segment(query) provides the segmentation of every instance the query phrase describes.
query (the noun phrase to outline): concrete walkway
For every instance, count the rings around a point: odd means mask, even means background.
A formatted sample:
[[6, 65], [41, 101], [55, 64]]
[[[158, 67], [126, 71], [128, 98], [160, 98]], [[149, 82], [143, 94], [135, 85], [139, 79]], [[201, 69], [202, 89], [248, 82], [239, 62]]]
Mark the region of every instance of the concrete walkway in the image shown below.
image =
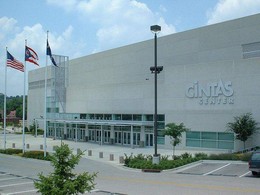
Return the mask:
[[[69, 145], [69, 146], [76, 154], [78, 149], [85, 151], [83, 157], [95, 160], [116, 164], [120, 164], [120, 157], [127, 155], [128, 156], [132, 154], [135, 155], [139, 154], [150, 155], [154, 154], [154, 147], [144, 148], [138, 148], [140, 147], [133, 148], [124, 146], [114, 145], [107, 145], [105, 144], [101, 145], [96, 143], [86, 142], [78, 142], [66, 140], [62, 140], [62, 142]], [[25, 135], [25, 150], [44, 150], [40, 148], [44, 146], [44, 140], [43, 136], [39, 136], [35, 137], [31, 135]], [[6, 139], [7, 143], [6, 148], [18, 148], [22, 149], [22, 135], [12, 134], [6, 134]], [[47, 147], [46, 152], [54, 152], [54, 146], [60, 146], [61, 140], [55, 140], [51, 138], [46, 138]], [[179, 155], [187, 152], [193, 154], [201, 152], [208, 153], [217, 153], [216, 151], [202, 150], [204, 151], [194, 150], [182, 150], [176, 149], [175, 155]], [[158, 153], [162, 155], [167, 155], [172, 156], [172, 149], [162, 149], [158, 148]], [[1, 148], [4, 148], [4, 136], [2, 133], [0, 141]]]

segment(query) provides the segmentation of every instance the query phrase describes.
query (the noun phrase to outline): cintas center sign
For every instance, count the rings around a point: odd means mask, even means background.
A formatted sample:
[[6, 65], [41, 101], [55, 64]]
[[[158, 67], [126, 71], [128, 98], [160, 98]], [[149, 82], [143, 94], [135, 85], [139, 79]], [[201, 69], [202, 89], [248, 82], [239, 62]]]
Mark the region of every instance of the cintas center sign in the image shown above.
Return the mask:
[[198, 99], [200, 105], [205, 105], [226, 104], [234, 104], [234, 99], [233, 97], [234, 91], [232, 87], [232, 83], [231, 81], [227, 81], [223, 82], [222, 80], [217, 81], [219, 82], [214, 82], [203, 84], [202, 84], [198, 81], [196, 81], [190, 84], [186, 87], [186, 97], [194, 99]]

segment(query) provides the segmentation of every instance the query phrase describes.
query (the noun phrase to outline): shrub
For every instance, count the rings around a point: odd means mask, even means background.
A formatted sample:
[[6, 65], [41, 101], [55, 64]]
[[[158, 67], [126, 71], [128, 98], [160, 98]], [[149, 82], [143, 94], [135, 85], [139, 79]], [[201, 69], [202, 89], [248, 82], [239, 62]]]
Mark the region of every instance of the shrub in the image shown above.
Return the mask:
[[167, 160], [168, 160], [169, 156], [170, 155], [162, 155], [161, 158], [162, 161]]
[[158, 165], [152, 163], [152, 155], [146, 155], [139, 154], [135, 156], [132, 155], [128, 156], [125, 153], [125, 166], [133, 168], [142, 169], [156, 169], [160, 170], [169, 169], [175, 168], [180, 166], [196, 161], [201, 159], [197, 158], [192, 158], [191, 154], [186, 153], [182, 155], [177, 157], [177, 159], [172, 160], [168, 160], [169, 155], [161, 156], [161, 158], [160, 162]]
[[240, 158], [241, 161], [245, 161], [248, 162], [250, 160], [252, 153], [244, 153]]
[[[37, 135], [43, 135], [44, 134], [44, 130], [42, 129], [37, 129]], [[35, 129], [32, 129], [32, 135], [35, 135], [36, 134]]]
[[10, 148], [6, 149], [2, 149], [1, 148], [0, 153], [12, 155], [13, 154], [17, 154], [22, 153], [22, 149], [15, 149]]
[[133, 156], [132, 152], [130, 156], [127, 156], [127, 154], [123, 154], [125, 155], [124, 162], [127, 167], [129, 164], [129, 163], [133, 157]]
[[191, 158], [192, 158], [192, 155], [186, 152], [182, 154], [181, 157], [182, 159]]
[[46, 152], [46, 157], [44, 157], [44, 151], [27, 151], [21, 156], [27, 158], [31, 158], [43, 160], [47, 160], [49, 161], [51, 160], [51, 156], [47, 153]]
[[174, 155], [174, 159], [176, 160], [181, 159], [181, 156]]
[[205, 153], [196, 153], [195, 156], [195, 158], [204, 159], [208, 159], [208, 155]]

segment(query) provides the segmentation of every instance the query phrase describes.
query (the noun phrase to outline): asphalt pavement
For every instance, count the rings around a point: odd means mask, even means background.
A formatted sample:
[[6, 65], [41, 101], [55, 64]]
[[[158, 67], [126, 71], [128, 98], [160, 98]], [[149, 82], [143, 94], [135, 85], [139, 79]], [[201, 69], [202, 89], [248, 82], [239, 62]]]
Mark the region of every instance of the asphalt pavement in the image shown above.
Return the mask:
[[[145, 173], [139, 170], [126, 168], [119, 161], [119, 156], [142, 153], [145, 154], [153, 154], [153, 148], [137, 148], [123, 147], [112, 145], [102, 145], [86, 142], [62, 141], [69, 145], [76, 154], [78, 149], [86, 151], [78, 166], [73, 170], [77, 173], [84, 171], [92, 173], [97, 171], [98, 175], [95, 181], [96, 185], [94, 190], [90, 194], [140, 195], [146, 194], [153, 195], [158, 195], [162, 194], [166, 195], [179, 194], [191, 195], [202, 194], [226, 194], [230, 195], [249, 194], [260, 194], [259, 176], [255, 177], [248, 171], [248, 166], [246, 162], [222, 161], [200, 161], [175, 170], [170, 170], [159, 173]], [[0, 154], [0, 195], [23, 194], [28, 195], [37, 194], [33, 184], [33, 180], [38, 178], [38, 173], [42, 172], [45, 176], [53, 170], [49, 161], [44, 161]], [[36, 138], [30, 135], [26, 135], [26, 147], [29, 143], [27, 150], [39, 150], [44, 141], [42, 135]], [[7, 134], [7, 147], [22, 148], [22, 135]], [[53, 152], [53, 147], [57, 146], [61, 144], [61, 140], [55, 140], [47, 138], [47, 151]], [[173, 150], [167, 149], [158, 149], [158, 152], [163, 155], [171, 155]], [[194, 153], [199, 151], [192, 151], [176, 150], [177, 155], [185, 152]], [[102, 159], [100, 155], [101, 151], [104, 154]], [[115, 159], [110, 159], [112, 153]], [[92, 156], [89, 155], [89, 151], [92, 151]], [[2, 139], [1, 146], [3, 146]]]

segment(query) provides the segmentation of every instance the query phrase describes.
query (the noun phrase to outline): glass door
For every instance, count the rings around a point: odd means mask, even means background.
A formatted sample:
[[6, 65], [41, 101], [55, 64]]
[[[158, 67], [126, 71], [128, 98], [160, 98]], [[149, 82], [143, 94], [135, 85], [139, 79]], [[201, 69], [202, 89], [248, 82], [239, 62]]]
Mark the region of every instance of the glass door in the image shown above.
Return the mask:
[[101, 140], [101, 130], [96, 130], [96, 142], [100, 142]]
[[136, 132], [134, 132], [133, 135], [133, 145], [139, 145], [140, 139], [140, 133]]
[[115, 144], [122, 144], [122, 132], [120, 131], [115, 131]]
[[131, 143], [131, 133], [129, 132], [123, 132], [123, 144], [126, 145], [130, 145]]
[[105, 130], [104, 133], [104, 143], [109, 143], [110, 135], [110, 130]]
[[147, 133], [146, 135], [145, 133], [145, 138], [146, 144], [145, 142], [146, 146], [150, 147], [148, 146], [153, 146], [153, 142], [154, 134], [152, 133]]
[[95, 130], [89, 130], [89, 140], [91, 141], [95, 141]]

